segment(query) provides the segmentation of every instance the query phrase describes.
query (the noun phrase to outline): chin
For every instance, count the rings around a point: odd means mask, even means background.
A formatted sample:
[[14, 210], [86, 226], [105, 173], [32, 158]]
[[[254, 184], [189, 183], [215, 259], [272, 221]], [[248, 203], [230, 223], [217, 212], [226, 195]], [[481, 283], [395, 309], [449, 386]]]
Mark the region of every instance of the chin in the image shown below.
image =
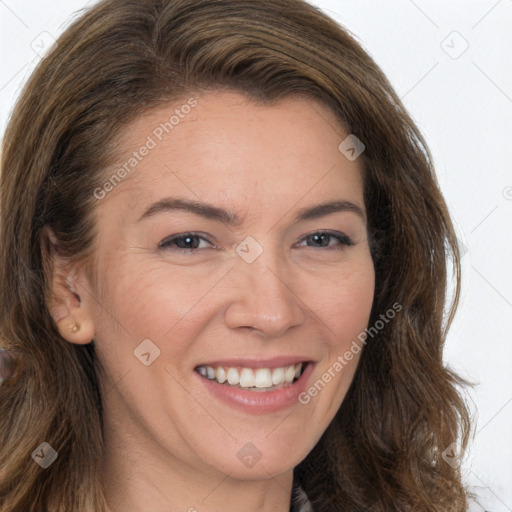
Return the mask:
[[[263, 432], [259, 437], [253, 437], [253, 441], [244, 441], [232, 440], [229, 446], [222, 446], [216, 445], [214, 451], [210, 450], [203, 459], [211, 466], [234, 479], [247, 480], [262, 480], [275, 477], [293, 470], [308, 454], [316, 443], [318, 439], [312, 439], [307, 443], [302, 434], [297, 435], [298, 431], [294, 428], [294, 434], [287, 431], [285, 437], [289, 442], [284, 442], [281, 435], [271, 441], [272, 434], [267, 438]], [[290, 436], [294, 443], [290, 444]], [[322, 435], [318, 434], [318, 438]]]

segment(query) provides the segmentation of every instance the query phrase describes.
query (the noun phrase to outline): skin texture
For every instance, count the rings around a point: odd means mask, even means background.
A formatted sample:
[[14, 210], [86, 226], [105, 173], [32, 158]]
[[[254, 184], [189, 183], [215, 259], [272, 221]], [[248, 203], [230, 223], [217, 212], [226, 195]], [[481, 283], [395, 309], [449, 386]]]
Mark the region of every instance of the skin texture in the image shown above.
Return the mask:
[[[352, 211], [336, 212], [316, 220], [292, 221], [298, 210], [332, 200], [347, 200], [364, 209], [362, 168], [359, 160], [349, 161], [337, 148], [346, 135], [328, 109], [310, 99], [288, 98], [273, 106], [259, 105], [236, 92], [220, 91], [195, 96], [198, 105], [173, 128], [106, 197], [97, 202], [97, 237], [93, 262], [98, 278], [96, 283], [83, 265], [75, 268], [70, 277], [56, 259], [53, 314], [62, 335], [71, 343], [88, 343], [94, 338], [98, 356], [107, 371], [100, 376], [104, 406], [105, 459], [105, 490], [110, 512], [131, 511], [288, 511], [293, 468], [308, 454], [334, 417], [353, 378], [360, 352], [306, 405], [298, 403], [277, 412], [256, 415], [233, 409], [209, 393], [194, 368], [209, 361], [246, 356], [265, 358], [294, 354], [315, 362], [308, 387], [323, 375], [368, 325], [374, 290], [374, 270], [367, 239], [365, 220]], [[237, 212], [244, 221], [235, 227], [183, 211], [168, 211], [137, 221], [151, 204], [169, 195], [208, 203]], [[173, 103], [158, 107], [130, 124], [119, 141], [118, 165], [124, 164], [162, 122], [169, 119], [179, 104]], [[188, 254], [178, 252], [180, 246], [158, 247], [170, 235], [200, 231], [201, 236]], [[249, 235], [263, 247], [263, 253], [250, 264], [237, 254], [236, 247]], [[133, 352], [148, 337], [161, 351], [152, 364], [145, 367]], [[252, 468], [242, 464], [236, 453], [249, 441], [261, 452], [261, 459]], [[309, 236], [327, 229], [349, 236], [354, 244], [348, 247], [332, 236], [327, 248]], [[69, 328], [76, 323], [81, 327], [76, 333]]]

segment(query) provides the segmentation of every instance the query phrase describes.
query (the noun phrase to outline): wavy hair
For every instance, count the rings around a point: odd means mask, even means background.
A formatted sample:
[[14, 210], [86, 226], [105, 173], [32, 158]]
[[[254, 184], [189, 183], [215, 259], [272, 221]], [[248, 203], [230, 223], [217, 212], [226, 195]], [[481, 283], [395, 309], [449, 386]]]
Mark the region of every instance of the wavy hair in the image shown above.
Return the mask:
[[[13, 111], [4, 137], [0, 183], [0, 337], [2, 346], [15, 353], [19, 371], [0, 388], [0, 507], [3, 512], [96, 512], [105, 510], [100, 469], [102, 453], [102, 406], [94, 344], [76, 345], [62, 339], [49, 312], [52, 251], [74, 261], [92, 262], [95, 233], [95, 188], [101, 185], [122, 127], [149, 109], [195, 92], [223, 89], [235, 90], [258, 102], [270, 104], [293, 94], [323, 102], [336, 115], [341, 127], [363, 141], [364, 193], [376, 280], [370, 326], [398, 302], [403, 309], [365, 345], [353, 380], [341, 407], [316, 446], [294, 470], [294, 476], [311, 499], [316, 512], [367, 511], [463, 512], [467, 506], [467, 495], [459, 469], [443, 461], [442, 452], [456, 439], [464, 450], [472, 424], [459, 386], [468, 384], [443, 364], [443, 346], [460, 297], [460, 261], [456, 237], [425, 140], [380, 68], [346, 29], [303, 0], [103, 0], [77, 18], [31, 75]], [[31, 453], [44, 440], [59, 451], [58, 459], [44, 472], [31, 458]], [[450, 261], [455, 284], [452, 302], [446, 307]], [[47, 238], [46, 226], [57, 235], [55, 244]]]

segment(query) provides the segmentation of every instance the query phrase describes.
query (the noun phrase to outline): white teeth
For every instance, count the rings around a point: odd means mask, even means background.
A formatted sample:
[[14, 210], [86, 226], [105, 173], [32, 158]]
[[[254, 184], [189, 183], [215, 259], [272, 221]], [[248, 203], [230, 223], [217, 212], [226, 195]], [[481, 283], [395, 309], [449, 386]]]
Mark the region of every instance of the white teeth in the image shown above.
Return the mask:
[[266, 388], [272, 386], [272, 378], [270, 370], [267, 368], [261, 368], [256, 371], [255, 378], [255, 386], [258, 388]]
[[225, 369], [222, 367], [218, 367], [216, 371], [216, 378], [219, 383], [223, 384], [227, 379], [227, 377]]
[[229, 368], [228, 372], [227, 373], [227, 380], [230, 385], [235, 385], [239, 384], [240, 379], [238, 371], [236, 368]]
[[271, 370], [268, 368], [259, 368], [255, 370], [248, 368], [241, 368], [240, 373], [236, 367], [225, 368], [220, 366], [216, 368], [209, 366], [201, 366], [197, 368], [198, 373], [209, 380], [215, 380], [221, 384], [227, 383], [227, 384], [253, 390], [273, 388], [273, 386], [287, 385], [292, 383], [295, 379], [299, 377], [302, 371], [303, 363], [299, 363], [285, 367], [278, 367]]
[[241, 372], [240, 377], [240, 386], [245, 388], [254, 387], [255, 383], [255, 376], [253, 370], [248, 368], [244, 368]]
[[274, 385], [278, 385], [283, 383], [284, 381], [284, 368], [279, 367], [281, 368], [275, 368], [272, 373], [272, 384]]
[[295, 366], [293, 365], [286, 367], [284, 375], [284, 381], [290, 383], [294, 380], [295, 374]]

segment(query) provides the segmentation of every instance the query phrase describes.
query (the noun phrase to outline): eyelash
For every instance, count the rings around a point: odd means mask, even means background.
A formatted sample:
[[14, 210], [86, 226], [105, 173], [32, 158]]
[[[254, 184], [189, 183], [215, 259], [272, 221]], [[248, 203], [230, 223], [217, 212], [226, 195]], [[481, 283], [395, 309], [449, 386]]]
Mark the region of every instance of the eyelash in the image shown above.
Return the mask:
[[[183, 240], [187, 238], [197, 238], [202, 239], [211, 244], [210, 241], [199, 233], [187, 232], [186, 233], [178, 234], [168, 238], [159, 244], [159, 248], [167, 250], [178, 240]], [[342, 233], [327, 231], [317, 231], [302, 238], [301, 241], [312, 237], [316, 235], [325, 235], [337, 239], [342, 246], [350, 246], [354, 245], [349, 237]], [[190, 254], [201, 250], [197, 248], [193, 249], [174, 248], [173, 251], [184, 254]], [[337, 250], [335, 247], [328, 247], [317, 247], [315, 248], [330, 250]], [[342, 247], [338, 250], [344, 250], [344, 247]]]

